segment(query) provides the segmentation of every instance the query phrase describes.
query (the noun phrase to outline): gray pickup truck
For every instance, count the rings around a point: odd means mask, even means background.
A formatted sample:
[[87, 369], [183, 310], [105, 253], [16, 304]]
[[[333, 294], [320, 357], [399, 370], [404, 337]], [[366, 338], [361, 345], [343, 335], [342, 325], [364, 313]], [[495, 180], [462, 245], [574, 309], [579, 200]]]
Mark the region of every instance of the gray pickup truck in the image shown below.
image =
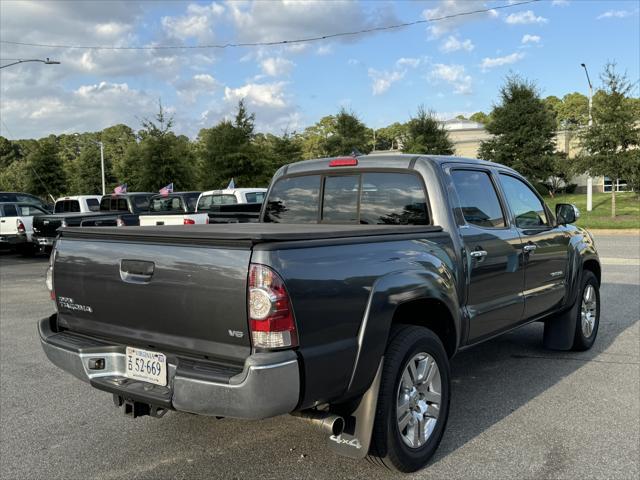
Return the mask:
[[38, 323], [42, 346], [51, 362], [98, 389], [112, 393], [115, 404], [134, 417], [144, 415], [159, 417], [172, 410], [212, 416], [257, 419], [290, 413], [324, 428], [330, 449], [358, 459], [368, 455], [379, 464], [407, 473], [424, 467], [437, 448], [447, 423], [451, 390], [450, 359], [455, 353], [529, 322], [544, 321], [544, 345], [557, 350], [584, 350], [592, 347], [598, 330], [601, 269], [592, 235], [572, 225], [579, 212], [570, 204], [559, 205], [554, 216], [530, 184], [515, 171], [495, 163], [455, 157], [400, 155], [373, 155], [304, 161], [277, 170], [263, 205], [260, 222], [241, 224], [112, 228], [62, 228], [52, 254], [46, 280], [58, 312]]

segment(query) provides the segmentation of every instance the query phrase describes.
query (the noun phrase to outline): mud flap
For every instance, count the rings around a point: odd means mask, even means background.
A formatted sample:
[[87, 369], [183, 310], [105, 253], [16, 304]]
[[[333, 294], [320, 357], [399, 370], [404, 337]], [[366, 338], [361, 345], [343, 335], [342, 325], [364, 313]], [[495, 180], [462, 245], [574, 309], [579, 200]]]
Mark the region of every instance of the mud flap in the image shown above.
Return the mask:
[[377, 372], [371, 385], [362, 397], [356, 409], [350, 416], [345, 418], [345, 431], [339, 436], [332, 435], [328, 437], [329, 448], [335, 453], [344, 456], [359, 459], [363, 458], [368, 454], [376, 412], [378, 396], [381, 381], [382, 369], [384, 356], [380, 362]]
[[543, 342], [544, 347], [553, 350], [571, 350], [574, 342], [578, 313], [580, 303], [578, 298], [572, 307], [563, 313], [545, 321], [544, 329]]

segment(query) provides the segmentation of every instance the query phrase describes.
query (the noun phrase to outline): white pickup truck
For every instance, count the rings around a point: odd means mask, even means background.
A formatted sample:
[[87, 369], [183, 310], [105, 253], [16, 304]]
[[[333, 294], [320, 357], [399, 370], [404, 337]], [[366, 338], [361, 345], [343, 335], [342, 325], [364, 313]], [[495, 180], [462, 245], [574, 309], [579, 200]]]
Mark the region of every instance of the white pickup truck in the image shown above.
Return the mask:
[[140, 214], [139, 218], [140, 226], [171, 225], [178, 225], [203, 224], [208, 223], [208, 215], [205, 213], [196, 214], [196, 207], [201, 192], [197, 191], [189, 192], [174, 192], [167, 195], [158, 194], [150, 198], [149, 209], [148, 213]]
[[[230, 221], [237, 222], [253, 221], [257, 219], [267, 188], [238, 188], [236, 189], [213, 190], [202, 192], [176, 192], [166, 195], [159, 194], [151, 198], [150, 203], [149, 213], [140, 215], [140, 226], [171, 225], [186, 225], [216, 223], [220, 221], [226, 223]], [[242, 205], [237, 208], [233, 205]]]
[[32, 239], [33, 229], [33, 215], [45, 215], [50, 213], [38, 206], [30, 203], [20, 203], [6, 202], [0, 204], [0, 247], [5, 247], [14, 248], [19, 252], [23, 254], [30, 254], [34, 253], [36, 249]]
[[100, 210], [100, 202], [102, 197], [99, 195], [81, 195], [79, 196], [68, 196], [59, 198], [55, 201], [54, 212], [55, 214], [62, 213], [85, 213], [96, 212]]

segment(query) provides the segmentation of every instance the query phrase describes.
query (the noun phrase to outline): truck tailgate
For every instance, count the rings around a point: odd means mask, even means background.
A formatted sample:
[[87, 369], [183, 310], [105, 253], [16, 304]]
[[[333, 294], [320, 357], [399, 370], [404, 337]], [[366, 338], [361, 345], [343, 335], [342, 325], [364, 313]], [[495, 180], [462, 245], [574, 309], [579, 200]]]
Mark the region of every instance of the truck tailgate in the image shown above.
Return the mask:
[[121, 238], [75, 238], [66, 235], [57, 242], [54, 273], [54, 289], [59, 312], [59, 325], [70, 330], [110, 339], [128, 345], [158, 350], [166, 353], [181, 352], [240, 364], [250, 353], [246, 306], [246, 285], [251, 253], [251, 245], [180, 244]]

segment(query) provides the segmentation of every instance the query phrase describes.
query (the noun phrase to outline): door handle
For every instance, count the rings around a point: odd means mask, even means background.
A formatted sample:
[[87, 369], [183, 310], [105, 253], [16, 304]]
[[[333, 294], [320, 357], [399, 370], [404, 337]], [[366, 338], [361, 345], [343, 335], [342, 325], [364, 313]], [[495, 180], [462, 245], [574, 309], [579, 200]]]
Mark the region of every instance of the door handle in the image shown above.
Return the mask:
[[477, 250], [470, 252], [470, 254], [469, 254], [472, 258], [479, 259], [484, 257], [487, 256], [487, 251], [481, 250]]
[[523, 246], [523, 251], [528, 253], [533, 252], [537, 249], [537, 245], [533, 244], [528, 244]]
[[149, 261], [131, 260], [122, 260], [120, 266], [120, 276], [123, 281], [129, 283], [148, 283], [152, 278], [155, 268], [155, 264]]

